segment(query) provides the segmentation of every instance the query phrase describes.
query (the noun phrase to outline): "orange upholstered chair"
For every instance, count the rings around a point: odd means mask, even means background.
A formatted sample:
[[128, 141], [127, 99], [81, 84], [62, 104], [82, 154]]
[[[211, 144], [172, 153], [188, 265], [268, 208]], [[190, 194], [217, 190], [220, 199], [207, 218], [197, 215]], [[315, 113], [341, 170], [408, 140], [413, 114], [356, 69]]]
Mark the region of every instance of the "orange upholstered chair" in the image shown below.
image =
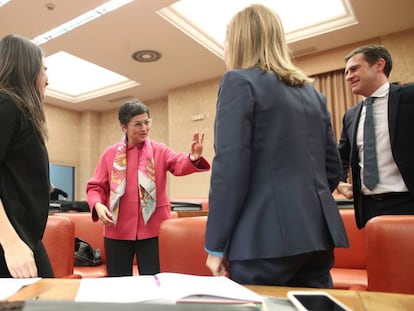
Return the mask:
[[[106, 257], [104, 246], [104, 241], [103, 232], [104, 226], [101, 221], [93, 222], [91, 216], [91, 212], [71, 212], [64, 214], [68, 217], [72, 219], [75, 225], [75, 236], [78, 237], [87, 242], [95, 249], [99, 249], [101, 253], [102, 264], [97, 266], [74, 266], [74, 273], [81, 276], [83, 278], [91, 278], [104, 277], [108, 276], [107, 272]], [[136, 260], [134, 258], [133, 274], [138, 276], [138, 272]]]
[[71, 219], [63, 216], [49, 215], [46, 226], [43, 238], [43, 242], [51, 262], [55, 277], [60, 278], [73, 278], [77, 276], [74, 273], [74, 254], [75, 242], [74, 244], [75, 233], [74, 224]]
[[367, 261], [368, 283], [368, 291], [374, 291], [389, 292], [410, 294], [414, 294], [414, 215], [387, 215], [385, 216], [378, 216], [369, 220], [365, 227], [367, 240]]
[[358, 285], [367, 286], [368, 282], [367, 278], [366, 261], [365, 230], [357, 228], [353, 208], [343, 208], [339, 210], [346, 230], [349, 241], [349, 248], [335, 248], [334, 252], [335, 258], [334, 266], [331, 270], [331, 274], [333, 281], [334, 289], [349, 289], [353, 286]]
[[211, 275], [211, 273], [205, 264], [207, 255], [204, 249], [204, 240], [207, 216], [171, 218], [163, 222], [160, 227], [159, 236], [159, 245], [160, 267], [161, 272], [172, 272], [196, 275]]
[[72, 213], [66, 213], [67, 217], [71, 218], [75, 225], [75, 236], [78, 237], [87, 242], [95, 249], [100, 249], [102, 261], [102, 264], [98, 266], [84, 266], [80, 267], [76, 266], [74, 268], [74, 273], [86, 278], [107, 277], [106, 258], [104, 248], [103, 227], [103, 223], [99, 221], [97, 222], [92, 222], [91, 212], [74, 212]]

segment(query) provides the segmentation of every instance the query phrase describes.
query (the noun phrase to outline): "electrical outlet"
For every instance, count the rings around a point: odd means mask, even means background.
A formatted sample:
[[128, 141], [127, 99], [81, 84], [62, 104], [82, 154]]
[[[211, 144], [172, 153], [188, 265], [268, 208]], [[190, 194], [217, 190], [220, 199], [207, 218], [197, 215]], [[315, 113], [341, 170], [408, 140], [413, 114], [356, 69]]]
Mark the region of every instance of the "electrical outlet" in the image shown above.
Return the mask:
[[205, 114], [195, 114], [197, 115], [192, 115], [192, 120], [194, 121], [203, 120], [205, 118]]

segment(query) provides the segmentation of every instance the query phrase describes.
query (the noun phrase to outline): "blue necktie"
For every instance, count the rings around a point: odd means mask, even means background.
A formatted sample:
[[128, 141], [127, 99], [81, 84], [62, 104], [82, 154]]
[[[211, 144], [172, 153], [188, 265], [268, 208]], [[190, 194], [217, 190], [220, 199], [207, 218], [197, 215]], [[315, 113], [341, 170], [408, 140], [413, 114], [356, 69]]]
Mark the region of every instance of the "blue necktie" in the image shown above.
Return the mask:
[[370, 190], [374, 189], [377, 184], [379, 180], [378, 175], [377, 159], [376, 148], [376, 141], [374, 121], [373, 112], [373, 104], [375, 100], [375, 97], [370, 97], [365, 100], [366, 112], [364, 126], [363, 144], [364, 146], [364, 183], [366, 187]]

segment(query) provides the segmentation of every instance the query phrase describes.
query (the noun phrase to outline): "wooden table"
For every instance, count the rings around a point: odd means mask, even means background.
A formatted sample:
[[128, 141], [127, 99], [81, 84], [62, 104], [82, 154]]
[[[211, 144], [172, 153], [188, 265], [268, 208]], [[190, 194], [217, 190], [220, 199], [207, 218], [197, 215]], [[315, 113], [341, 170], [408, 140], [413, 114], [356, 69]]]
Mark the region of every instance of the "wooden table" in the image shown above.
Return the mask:
[[[327, 292], [348, 306], [354, 311], [410, 311], [414, 310], [414, 295], [399, 294], [378, 292], [360, 291], [349, 290], [323, 289]], [[267, 286], [245, 286], [263, 296], [286, 297], [288, 290], [314, 290], [316, 289], [302, 288], [283, 287]]]
[[[325, 290], [355, 311], [369, 311], [414, 310], [414, 295], [399, 294], [348, 290], [335, 290]], [[74, 301], [79, 285], [80, 279], [42, 279], [33, 284], [23, 288], [9, 298], [8, 301], [28, 300], [32, 299], [47, 300], [65, 300]], [[310, 289], [286, 287], [264, 286], [245, 286], [263, 296], [286, 297], [288, 290], [316, 290]]]

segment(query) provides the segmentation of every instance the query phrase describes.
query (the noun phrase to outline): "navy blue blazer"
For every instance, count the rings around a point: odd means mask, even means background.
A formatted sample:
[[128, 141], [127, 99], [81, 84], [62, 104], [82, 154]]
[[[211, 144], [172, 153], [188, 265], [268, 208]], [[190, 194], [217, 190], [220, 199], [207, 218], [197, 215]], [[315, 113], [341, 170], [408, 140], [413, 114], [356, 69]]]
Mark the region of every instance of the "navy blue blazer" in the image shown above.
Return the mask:
[[289, 87], [274, 74], [256, 69], [240, 69], [228, 71], [223, 77], [220, 82], [215, 123], [215, 134], [214, 145], [216, 153], [212, 165], [212, 173], [209, 198], [209, 212], [206, 231], [205, 246], [210, 251], [224, 252], [229, 260], [244, 260], [264, 258], [274, 258], [330, 249], [336, 246], [348, 246], [347, 236], [336, 204], [331, 193], [338, 183], [341, 175], [341, 164], [335, 140], [332, 133], [330, 116], [327, 110], [325, 98], [310, 85], [302, 87]]
[[[411, 195], [414, 199], [414, 84], [408, 84], [404, 86], [390, 84], [388, 104], [388, 125], [390, 136], [390, 142], [394, 160]], [[362, 102], [360, 102], [348, 110], [343, 117], [343, 126], [340, 140], [338, 146], [342, 161], [343, 169], [343, 181], [347, 181], [349, 166], [351, 166], [355, 213], [357, 226], [361, 229], [364, 225], [362, 217], [362, 198], [360, 172], [358, 152], [356, 144], [356, 134], [362, 108]]]

